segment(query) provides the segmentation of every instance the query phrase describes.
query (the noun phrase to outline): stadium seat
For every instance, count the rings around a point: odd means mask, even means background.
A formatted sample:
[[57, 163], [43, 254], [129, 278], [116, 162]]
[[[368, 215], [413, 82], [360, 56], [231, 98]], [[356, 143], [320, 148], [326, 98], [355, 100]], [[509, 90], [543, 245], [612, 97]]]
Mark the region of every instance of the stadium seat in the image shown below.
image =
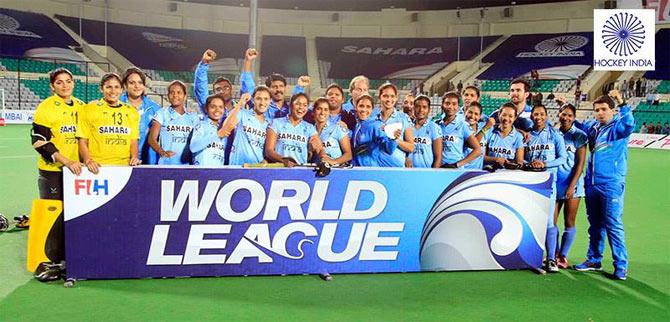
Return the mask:
[[9, 71], [18, 71], [30, 73], [48, 73], [56, 68], [65, 68], [71, 71], [74, 75], [85, 76], [85, 66], [81, 67], [79, 64], [67, 63], [63, 63], [56, 61], [43, 61], [22, 59], [20, 62], [16, 59], [10, 58], [0, 58], [0, 64], [5, 67]]

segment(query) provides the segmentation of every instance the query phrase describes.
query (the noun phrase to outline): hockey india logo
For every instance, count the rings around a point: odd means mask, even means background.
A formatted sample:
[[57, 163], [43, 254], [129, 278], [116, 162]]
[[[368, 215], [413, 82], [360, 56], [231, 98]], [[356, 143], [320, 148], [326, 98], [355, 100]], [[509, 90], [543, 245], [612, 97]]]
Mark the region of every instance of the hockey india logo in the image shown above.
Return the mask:
[[142, 36], [147, 40], [158, 45], [159, 46], [165, 48], [180, 49], [184, 49], [187, 47], [183, 44], [183, 40], [178, 38], [173, 37], [156, 33], [148, 32], [142, 32]]
[[609, 17], [606, 21], [602, 28], [602, 39], [604, 46], [613, 54], [625, 57], [635, 54], [641, 48], [645, 41], [645, 27], [639, 18], [632, 14], [620, 12]]
[[515, 57], [524, 58], [555, 57], [580, 57], [584, 56], [584, 51], [578, 50], [589, 43], [589, 38], [579, 35], [563, 35], [561, 36], [553, 37], [542, 41], [535, 45], [534, 50], [536, 51], [519, 52]]
[[0, 14], [0, 29], [13, 30], [17, 30], [20, 26], [20, 25], [17, 20], [8, 15]]
[[582, 36], [576, 35], [566, 35], [545, 40], [539, 43], [534, 47], [537, 52], [553, 53], [562, 52], [567, 52], [575, 50], [580, 48], [584, 46], [588, 43], [588, 38]]
[[4, 35], [24, 37], [38, 38], [42, 38], [42, 37], [32, 32], [24, 30], [19, 30], [20, 24], [16, 19], [8, 15], [0, 13], [0, 35]]

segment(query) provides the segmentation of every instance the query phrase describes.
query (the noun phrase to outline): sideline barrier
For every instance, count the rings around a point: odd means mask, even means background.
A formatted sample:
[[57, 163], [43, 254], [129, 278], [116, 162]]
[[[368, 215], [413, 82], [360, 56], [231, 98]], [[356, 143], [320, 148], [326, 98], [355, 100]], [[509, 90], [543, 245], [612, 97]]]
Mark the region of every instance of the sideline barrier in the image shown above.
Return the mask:
[[5, 124], [32, 124], [35, 110], [5, 110], [0, 112], [0, 118], [3, 118]]
[[87, 279], [199, 276], [299, 274], [312, 273], [344, 273], [522, 269], [541, 267], [548, 214], [551, 204], [551, 174], [545, 173], [499, 171], [495, 173], [479, 171], [363, 168], [359, 169], [334, 169], [326, 178], [316, 178], [312, 169], [264, 169], [168, 167], [103, 167], [97, 176], [85, 171], [78, 178], [64, 170], [66, 259], [68, 278]]
[[629, 138], [628, 147], [639, 148], [644, 148], [659, 149], [670, 150], [670, 136], [663, 134], [649, 134], [633, 133]]

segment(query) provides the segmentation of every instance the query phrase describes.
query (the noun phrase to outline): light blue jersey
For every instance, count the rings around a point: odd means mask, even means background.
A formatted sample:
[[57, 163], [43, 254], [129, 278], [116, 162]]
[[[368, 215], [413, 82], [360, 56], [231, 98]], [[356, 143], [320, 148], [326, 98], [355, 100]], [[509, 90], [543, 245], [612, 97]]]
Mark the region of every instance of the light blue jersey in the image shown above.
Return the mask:
[[209, 86], [208, 75], [209, 65], [199, 61], [194, 74], [194, 82], [193, 95], [199, 105], [201, 112], [206, 115], [207, 113], [205, 104], [207, 98], [209, 94]]
[[[458, 120], [462, 120], [467, 122], [465, 119], [465, 112], [466, 108], [464, 106], [460, 106], [462, 107], [459, 107], [459, 111], [457, 112], [456, 117]], [[444, 119], [444, 112], [440, 110], [432, 119], [432, 120], [436, 122], [440, 120]], [[489, 117], [485, 114], [481, 113], [479, 122], [483, 122], [485, 124], [487, 121]]]
[[458, 111], [456, 115], [456, 119], [459, 120], [463, 121], [467, 123], [465, 119], [465, 106], [460, 106]]
[[[552, 191], [549, 214], [553, 214], [556, 197], [556, 174], [559, 166], [566, 161], [566, 154], [565, 146], [562, 134], [551, 126], [545, 124], [544, 129], [538, 129], [534, 125], [528, 133], [529, 137], [525, 147], [524, 158], [526, 164], [536, 160], [543, 161], [546, 171], [552, 173]], [[547, 226], [545, 242], [545, 249], [547, 253], [547, 260], [554, 260], [557, 250], [558, 228], [554, 225], [553, 216], [549, 215], [547, 219]]]
[[353, 163], [357, 166], [382, 167], [396, 167], [396, 161], [392, 155], [392, 152], [397, 149], [398, 144], [396, 140], [390, 139], [381, 128], [383, 123], [377, 119], [368, 118], [367, 120], [361, 121], [357, 124], [352, 138], [352, 142], [354, 149]]
[[556, 179], [556, 174], [558, 170], [558, 167], [565, 163], [567, 158], [567, 154], [562, 134], [557, 130], [552, 127], [546, 126], [541, 130], [534, 128], [529, 132], [530, 138], [525, 147], [524, 157], [526, 162], [529, 163], [535, 160], [539, 160], [543, 162], [547, 170], [553, 173], [554, 182]]
[[470, 135], [472, 135], [472, 131], [469, 125], [465, 122], [456, 118], [449, 123], [445, 123], [444, 119], [439, 121], [438, 124], [441, 130], [441, 135], [443, 144], [442, 157], [442, 164], [451, 163], [455, 163], [464, 159], [464, 150], [465, 142]]
[[[557, 176], [557, 199], [564, 199], [566, 192], [571, 180], [573, 170], [576, 165], [575, 161], [576, 151], [587, 143], [587, 134], [579, 129], [573, 124], [571, 128], [566, 132], [562, 133], [566, 148], [567, 156], [567, 161], [558, 167]], [[574, 197], [584, 197], [584, 176], [580, 172], [573, 196]]]
[[[484, 159], [484, 155], [486, 152], [486, 143], [485, 138], [483, 135], [479, 142], [482, 153], [474, 161], [470, 162], [463, 166], [464, 169], [468, 169], [479, 170], [483, 169]], [[464, 148], [464, 155], [470, 154], [473, 150], [466, 146]], [[481, 129], [485, 126], [486, 122], [480, 121], [477, 126], [477, 129]], [[473, 136], [477, 133], [473, 132]]]
[[523, 140], [523, 136], [513, 128], [511, 132], [507, 136], [503, 137], [501, 134], [499, 127], [495, 127], [485, 135], [486, 156], [497, 158], [501, 157], [513, 161], [516, 156], [517, 149], [524, 147]]
[[[143, 95], [141, 105], [136, 107], [140, 116], [139, 124], [140, 128], [139, 130], [140, 136], [138, 143], [139, 157], [142, 161], [142, 164], [155, 165], [158, 161], [158, 155], [149, 145], [147, 140], [153, 119], [158, 111], [162, 109], [158, 104], [145, 95]], [[126, 91], [120, 96], [119, 100], [130, 105], [128, 101], [128, 95]]]
[[[524, 110], [518, 115], [513, 124], [515, 128], [521, 131], [528, 132], [532, 129], [533, 125], [531, 118], [532, 107], [529, 105], [525, 105]], [[499, 120], [498, 114], [499, 116], [500, 108], [491, 114], [490, 117], [495, 119], [498, 124]], [[548, 122], [547, 122], [548, 126], [553, 126]]]
[[441, 128], [435, 123], [427, 119], [426, 123], [419, 128], [414, 127], [414, 138], [415, 148], [413, 152], [408, 155], [412, 163], [414, 168], [432, 168], [434, 159], [433, 148], [433, 141], [437, 139], [441, 139]]
[[238, 120], [230, 154], [229, 165], [244, 165], [244, 163], [260, 163], [264, 158], [264, 147], [266, 136], [266, 131], [269, 124], [267, 119], [262, 122], [256, 118], [254, 110], [240, 109], [237, 116]]
[[355, 106], [352, 99], [350, 99], [342, 105], [342, 109], [347, 112], [355, 113]]
[[212, 122], [209, 118], [201, 120], [195, 127], [189, 145], [190, 149], [193, 154], [193, 164], [195, 165], [209, 167], [220, 167], [225, 165], [225, 150], [227, 139], [226, 137], [222, 138], [218, 137], [218, 126]]
[[199, 119], [199, 114], [194, 112], [186, 112], [180, 115], [171, 106], [158, 111], [153, 120], [161, 124], [161, 128], [159, 138], [161, 148], [166, 151], [172, 151], [176, 153], [171, 157], [160, 157], [158, 161], [158, 165], [176, 165], [189, 164], [191, 160], [186, 160], [184, 154], [186, 150], [187, 142], [190, 133]]
[[328, 157], [334, 160], [342, 156], [343, 153], [340, 144], [340, 140], [345, 137], [349, 137], [349, 130], [338, 123], [329, 124], [323, 129], [319, 135], [326, 153]]
[[298, 164], [303, 164], [307, 163], [308, 157], [308, 151], [309, 141], [311, 137], [317, 134], [315, 127], [302, 119], [297, 125], [293, 125], [290, 121], [288, 116], [274, 119], [270, 125], [269, 128], [273, 130], [277, 136], [277, 141], [275, 146], [275, 150], [280, 156], [293, 158]]
[[[381, 110], [375, 114], [375, 109], [371, 115], [376, 115], [376, 119], [383, 123], [381, 125], [389, 125], [399, 123], [401, 124], [401, 137], [402, 139], [407, 128], [413, 131], [413, 125], [411, 121], [406, 114], [395, 109], [386, 121], [382, 120]], [[392, 156], [395, 161], [392, 166], [397, 167], [404, 167], [405, 165], [406, 152], [402, 151], [399, 147], [393, 151]]]

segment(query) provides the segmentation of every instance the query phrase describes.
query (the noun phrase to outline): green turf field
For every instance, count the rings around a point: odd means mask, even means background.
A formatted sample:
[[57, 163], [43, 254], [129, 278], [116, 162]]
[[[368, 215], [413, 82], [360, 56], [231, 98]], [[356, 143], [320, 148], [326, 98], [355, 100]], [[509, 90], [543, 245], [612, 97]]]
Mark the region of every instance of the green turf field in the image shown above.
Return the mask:
[[[501, 320], [528, 321], [670, 321], [670, 315], [670, 163], [670, 151], [630, 150], [624, 218], [630, 258], [629, 280], [623, 282], [610, 280], [599, 273], [580, 273], [565, 269], [558, 274], [541, 276], [525, 271], [421, 273], [343, 275], [328, 283], [313, 276], [241, 277], [96, 281], [82, 281], [73, 289], [65, 289], [61, 283], [45, 284], [35, 281], [25, 269], [27, 231], [0, 232], [0, 321], [25, 320], [123, 321], [128, 320], [254, 320], [329, 321], [354, 320], [407, 321], [430, 320], [488, 321]], [[0, 212], [9, 217], [29, 212], [31, 200], [37, 196], [35, 156], [29, 141], [29, 128], [25, 126], [0, 126]], [[582, 203], [578, 221], [578, 234], [571, 256], [571, 262], [584, 260], [586, 240], [586, 220]], [[605, 271], [612, 271], [611, 262], [606, 262]]]

